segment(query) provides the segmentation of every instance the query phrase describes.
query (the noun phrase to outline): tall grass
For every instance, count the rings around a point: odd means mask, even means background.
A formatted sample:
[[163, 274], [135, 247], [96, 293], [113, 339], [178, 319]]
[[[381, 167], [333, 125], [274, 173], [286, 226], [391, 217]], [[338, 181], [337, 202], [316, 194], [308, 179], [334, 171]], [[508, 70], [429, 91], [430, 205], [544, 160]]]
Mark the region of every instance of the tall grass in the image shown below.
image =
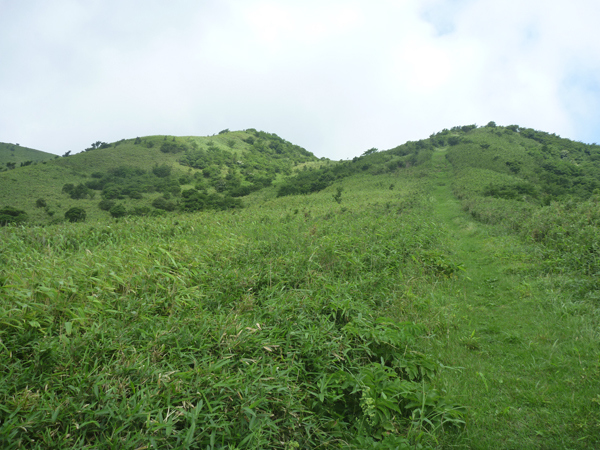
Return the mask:
[[[464, 423], [463, 411], [430, 385], [439, 367], [434, 358], [419, 351], [419, 341], [429, 333], [427, 328], [411, 321], [412, 281], [451, 276], [458, 266], [445, 251], [447, 237], [443, 227], [422, 219], [415, 211], [428, 205], [414, 178], [366, 177], [346, 183], [341, 206], [332, 200], [330, 191], [289, 201], [278, 199], [238, 212], [124, 220], [117, 223], [60, 225], [43, 228], [4, 228], [1, 242], [0, 361], [3, 377], [0, 389], [0, 440], [3, 448], [337, 448], [373, 446], [401, 448]], [[391, 180], [398, 188], [389, 190]]]

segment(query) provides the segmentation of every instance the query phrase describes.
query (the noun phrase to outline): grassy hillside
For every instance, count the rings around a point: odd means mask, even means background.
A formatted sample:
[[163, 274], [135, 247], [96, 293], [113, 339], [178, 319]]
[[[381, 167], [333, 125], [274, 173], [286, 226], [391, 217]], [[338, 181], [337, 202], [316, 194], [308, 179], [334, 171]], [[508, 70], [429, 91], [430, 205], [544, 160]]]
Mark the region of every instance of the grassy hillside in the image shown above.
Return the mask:
[[[102, 210], [98, 205], [103, 199], [121, 205], [131, 213], [146, 215], [166, 211], [152, 206], [155, 200], [164, 196], [167, 210], [178, 205], [183, 191], [194, 189], [192, 201], [196, 197], [209, 196], [194, 202], [188, 201], [187, 210], [202, 209], [199, 201], [208, 202], [216, 198], [231, 197], [240, 198], [260, 189], [271, 186], [276, 179], [291, 173], [294, 167], [319, 160], [311, 153], [280, 138], [276, 135], [254, 130], [224, 132], [212, 137], [189, 137], [153, 136], [119, 141], [111, 144], [99, 142], [82, 153], [0, 173], [0, 206], [10, 206], [27, 212], [29, 223], [46, 224], [64, 220], [64, 213], [72, 207], [82, 207], [87, 213], [87, 220], [104, 220], [110, 216], [108, 209]], [[75, 194], [63, 189], [66, 184], [81, 188]], [[44, 200], [43, 206], [35, 205], [38, 199]]]
[[25, 147], [20, 146], [16, 144], [4, 143], [0, 142], [0, 171], [8, 170], [13, 167], [19, 167], [23, 164], [28, 164], [37, 163], [50, 160], [55, 159], [56, 155]]
[[[137, 201], [165, 197], [165, 192], [144, 192], [141, 200], [128, 197], [143, 184], [161, 182], [167, 193], [174, 186], [166, 181], [189, 177], [168, 200], [177, 208], [154, 216], [127, 214], [115, 220], [106, 211], [81, 223], [64, 222], [43, 226], [1, 226], [0, 230], [0, 448], [174, 448], [535, 449], [594, 449], [600, 447], [599, 338], [600, 211], [598, 207], [596, 146], [572, 142], [536, 130], [488, 125], [456, 127], [387, 151], [369, 150], [352, 161], [336, 163], [315, 158], [273, 136], [250, 130], [205, 138], [146, 137], [103, 146], [44, 165], [61, 190], [64, 173], [93, 184], [96, 198], [73, 199], [64, 191], [54, 200], [88, 206], [118, 191], [129, 198], [116, 199], [133, 212]], [[243, 198], [244, 207], [190, 209], [217, 194], [228, 198], [242, 186], [254, 186]], [[170, 166], [172, 173], [160, 178], [153, 169]], [[40, 165], [7, 172], [19, 175]]]

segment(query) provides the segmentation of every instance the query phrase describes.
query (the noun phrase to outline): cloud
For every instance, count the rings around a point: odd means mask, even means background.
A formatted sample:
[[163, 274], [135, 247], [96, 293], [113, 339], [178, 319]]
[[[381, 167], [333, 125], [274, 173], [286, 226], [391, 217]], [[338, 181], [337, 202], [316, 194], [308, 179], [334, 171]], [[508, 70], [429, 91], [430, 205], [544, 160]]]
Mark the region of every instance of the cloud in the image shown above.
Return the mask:
[[277, 134], [319, 155], [335, 159], [350, 158], [373, 146], [383, 149], [456, 125], [489, 122], [528, 126], [580, 140], [600, 141], [598, 122], [600, 69], [600, 48], [595, 37], [599, 3], [581, 0], [562, 3], [472, 0], [380, 1], [353, 0], [305, 1], [234, 0], [178, 1], [168, 4], [155, 0], [143, 3], [115, 0], [83, 2], [61, 0], [49, 3], [37, 0], [26, 4], [8, 2], [0, 19], [0, 96], [3, 106], [0, 115], [0, 139], [56, 153], [81, 150], [97, 139], [108, 141], [151, 134], [206, 135], [225, 129], [259, 128]]

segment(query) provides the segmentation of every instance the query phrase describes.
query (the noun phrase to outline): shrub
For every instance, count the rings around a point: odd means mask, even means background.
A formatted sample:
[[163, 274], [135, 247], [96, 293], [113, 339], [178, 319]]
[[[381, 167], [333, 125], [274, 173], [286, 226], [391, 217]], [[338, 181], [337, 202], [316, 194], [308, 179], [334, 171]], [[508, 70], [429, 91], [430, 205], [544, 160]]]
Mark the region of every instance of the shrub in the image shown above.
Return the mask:
[[136, 207], [131, 210], [129, 214], [131, 215], [138, 216], [147, 216], [151, 215], [152, 211], [149, 207], [145, 206], [141, 207]]
[[186, 185], [191, 183], [191, 178], [188, 176], [184, 176], [186, 175], [182, 176], [178, 179], [180, 185]]
[[168, 177], [171, 173], [172, 168], [165, 164], [159, 165], [161, 166], [155, 165], [152, 170], [152, 171], [156, 176], [160, 178], [164, 178]]
[[79, 207], [74, 207], [65, 212], [65, 219], [70, 221], [71, 222], [81, 222], [85, 221], [86, 217], [86, 212], [83, 208]]
[[89, 188], [85, 185], [81, 183], [80, 183], [72, 189], [69, 193], [70, 197], [73, 199], [82, 199], [86, 198], [89, 194], [90, 192]]
[[113, 199], [120, 199], [124, 198], [122, 194], [122, 190], [119, 186], [113, 185], [108, 185], [106, 186], [105, 186], [102, 192], [102, 196], [103, 198], [108, 200]]
[[175, 210], [176, 206], [174, 202], [169, 201], [163, 197], [160, 197], [155, 199], [152, 203], [152, 207], [166, 211], [171, 211]]
[[460, 142], [460, 138], [457, 136], [450, 136], [447, 141], [450, 146], [454, 146], [459, 144]]
[[165, 141], [161, 144], [160, 151], [164, 153], [179, 153], [184, 151], [187, 150], [187, 146], [184, 144], [180, 144], [176, 142], [174, 137], [172, 142]]
[[27, 212], [8, 206], [0, 209], [0, 226], [5, 226], [9, 224], [17, 224], [25, 222], [27, 219]]
[[42, 198], [38, 198], [36, 201], [36, 207], [39, 208], [44, 208], [48, 205], [47, 204], [46, 200]]
[[127, 211], [124, 205], [120, 204], [115, 204], [109, 211], [112, 217], [117, 218], [125, 216], [127, 213]]
[[114, 206], [115, 206], [116, 202], [107, 199], [103, 199], [103, 200], [99, 202], [98, 206], [101, 210], [108, 211]]

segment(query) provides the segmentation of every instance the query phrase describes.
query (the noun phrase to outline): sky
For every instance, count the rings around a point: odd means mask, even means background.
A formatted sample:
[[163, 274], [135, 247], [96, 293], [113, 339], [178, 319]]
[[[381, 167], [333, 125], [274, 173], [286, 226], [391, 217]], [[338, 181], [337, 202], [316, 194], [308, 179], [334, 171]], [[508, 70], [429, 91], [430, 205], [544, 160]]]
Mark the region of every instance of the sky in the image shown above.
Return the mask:
[[148, 135], [207, 136], [225, 129], [238, 130], [253, 128], [273, 133], [322, 157], [338, 160], [356, 156], [373, 147], [384, 150], [457, 125], [478, 124], [521, 125], [587, 143], [600, 142], [600, 0], [169, 0], [0, 0], [0, 140], [57, 154], [78, 153], [98, 140], [108, 142]]

